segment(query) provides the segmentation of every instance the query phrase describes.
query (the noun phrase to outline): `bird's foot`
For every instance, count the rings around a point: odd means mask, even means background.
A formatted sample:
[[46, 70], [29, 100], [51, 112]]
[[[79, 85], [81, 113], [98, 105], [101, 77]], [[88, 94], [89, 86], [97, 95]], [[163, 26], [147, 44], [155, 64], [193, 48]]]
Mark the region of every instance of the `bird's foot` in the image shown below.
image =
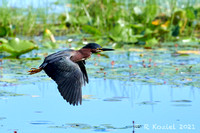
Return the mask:
[[43, 68], [30, 68], [32, 69], [28, 71], [30, 75], [40, 72], [42, 69]]

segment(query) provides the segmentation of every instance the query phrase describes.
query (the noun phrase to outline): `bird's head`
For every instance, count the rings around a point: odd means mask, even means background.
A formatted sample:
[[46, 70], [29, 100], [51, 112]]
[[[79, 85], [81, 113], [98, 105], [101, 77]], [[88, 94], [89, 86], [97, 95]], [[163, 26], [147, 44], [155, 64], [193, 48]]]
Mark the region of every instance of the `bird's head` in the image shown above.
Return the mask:
[[99, 44], [93, 43], [89, 43], [82, 48], [92, 49], [91, 50], [92, 53], [96, 53], [104, 51], [112, 51], [115, 49], [106, 48], [102, 48]]

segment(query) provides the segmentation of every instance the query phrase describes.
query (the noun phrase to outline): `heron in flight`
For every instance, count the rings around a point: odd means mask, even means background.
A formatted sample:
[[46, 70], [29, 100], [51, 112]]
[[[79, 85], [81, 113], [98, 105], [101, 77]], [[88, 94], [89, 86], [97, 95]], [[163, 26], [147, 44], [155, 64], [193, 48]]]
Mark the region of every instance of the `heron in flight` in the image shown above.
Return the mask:
[[50, 77], [57, 83], [59, 92], [66, 101], [75, 106], [75, 105], [82, 104], [82, 86], [89, 82], [87, 72], [85, 66], [85, 60], [89, 58], [90, 57], [92, 53], [96, 53], [104, 51], [112, 51], [115, 49], [106, 48], [102, 48], [99, 44], [93, 43], [89, 43], [86, 45], [78, 50], [74, 50], [70, 49], [59, 51], [55, 53], [49, 55], [45, 58], [43, 62], [39, 67], [40, 68], [33, 68], [29, 71], [29, 74], [34, 74], [44, 70], [46, 74]]

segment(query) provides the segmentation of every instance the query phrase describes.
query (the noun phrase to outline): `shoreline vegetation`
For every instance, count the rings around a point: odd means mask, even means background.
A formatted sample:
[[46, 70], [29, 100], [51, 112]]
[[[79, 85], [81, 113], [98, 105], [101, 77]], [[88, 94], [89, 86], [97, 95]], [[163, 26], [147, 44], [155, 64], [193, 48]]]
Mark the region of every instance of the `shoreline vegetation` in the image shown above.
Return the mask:
[[[8, 41], [20, 36], [32, 38], [35, 36], [42, 36], [42, 38], [49, 36], [52, 44], [56, 42], [54, 37], [76, 35], [82, 35], [80, 40], [89, 40], [106, 45], [110, 45], [115, 48], [132, 48], [136, 46], [143, 47], [149, 49], [162, 46], [168, 46], [168, 42], [173, 42], [171, 46], [173, 46], [178, 43], [179, 46], [199, 47], [200, 43], [200, 0], [182, 0], [184, 1], [172, 0], [165, 1], [159, 0], [127, 0], [123, 1], [117, 0], [102, 0], [98, 1], [94, 0], [64, 0], [55, 2], [43, 7], [34, 8], [33, 6], [28, 6], [27, 8], [11, 7], [8, 4], [8, 0], [3, 0], [0, 9], [0, 43], [1, 45]], [[57, 6], [64, 8], [63, 12], [57, 12], [53, 10]], [[31, 49], [39, 48], [29, 44]], [[22, 50], [26, 52], [31, 50]], [[4, 47], [2, 51], [6, 51]], [[17, 54], [18, 57], [21, 54]], [[53, 48], [55, 48], [53, 44]], [[9, 51], [13, 50], [6, 50]]]

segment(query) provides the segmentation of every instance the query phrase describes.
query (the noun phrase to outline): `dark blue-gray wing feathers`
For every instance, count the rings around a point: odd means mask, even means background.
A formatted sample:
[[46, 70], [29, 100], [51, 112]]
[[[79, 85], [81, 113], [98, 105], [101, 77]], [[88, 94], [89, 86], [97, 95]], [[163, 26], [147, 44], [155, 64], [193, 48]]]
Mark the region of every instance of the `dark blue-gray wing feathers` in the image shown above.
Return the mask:
[[86, 70], [84, 65], [84, 61], [80, 61], [76, 63], [72, 62], [70, 59], [70, 52], [73, 52], [71, 51], [63, 51], [55, 53], [54, 52], [54, 56], [52, 55], [47, 56], [41, 66], [48, 76], [52, 78], [57, 84], [58, 85], [58, 89], [65, 100], [71, 104], [76, 105], [81, 104], [82, 102], [82, 86], [87, 82], [88, 84], [88, 78]]
[[70, 57], [70, 54], [75, 50], [68, 49], [66, 50], [58, 51], [58, 52], [51, 54], [46, 57], [44, 61], [40, 66], [42, 68], [43, 68], [49, 63], [56, 62], [54, 61], [59, 61], [62, 57], [67, 56], [65, 57]]

